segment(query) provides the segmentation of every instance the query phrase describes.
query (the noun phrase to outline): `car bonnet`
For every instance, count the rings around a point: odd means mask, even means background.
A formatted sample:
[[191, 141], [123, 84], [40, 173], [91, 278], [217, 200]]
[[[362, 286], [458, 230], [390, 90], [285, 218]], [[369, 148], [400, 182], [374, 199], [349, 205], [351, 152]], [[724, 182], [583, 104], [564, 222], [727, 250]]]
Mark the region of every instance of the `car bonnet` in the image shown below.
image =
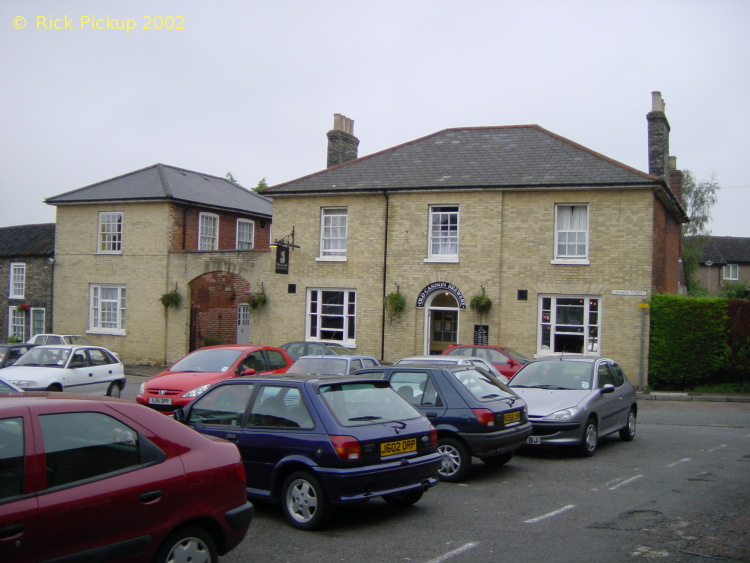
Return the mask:
[[527, 404], [529, 416], [539, 417], [543, 417], [560, 410], [580, 405], [594, 391], [590, 390], [554, 390], [544, 389], [511, 387], [511, 389], [521, 397]]

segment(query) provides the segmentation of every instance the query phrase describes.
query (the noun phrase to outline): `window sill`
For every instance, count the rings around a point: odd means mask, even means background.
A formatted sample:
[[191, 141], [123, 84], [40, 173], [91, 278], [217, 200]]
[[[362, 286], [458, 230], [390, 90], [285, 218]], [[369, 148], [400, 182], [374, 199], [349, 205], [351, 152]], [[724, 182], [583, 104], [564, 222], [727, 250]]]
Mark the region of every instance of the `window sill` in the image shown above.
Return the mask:
[[85, 334], [109, 335], [118, 336], [126, 336], [126, 332], [123, 330], [118, 330], [114, 329], [110, 330], [102, 329], [90, 329], [85, 331]]
[[95, 255], [110, 255], [108, 256], [117, 255], [122, 255], [122, 251], [99, 251], [95, 252]]
[[553, 259], [549, 264], [556, 265], [590, 265], [590, 261], [587, 259]]
[[318, 262], [347, 262], [348, 258], [345, 256], [320, 256], [315, 259]]
[[424, 263], [459, 263], [459, 257], [429, 257], [424, 259]]

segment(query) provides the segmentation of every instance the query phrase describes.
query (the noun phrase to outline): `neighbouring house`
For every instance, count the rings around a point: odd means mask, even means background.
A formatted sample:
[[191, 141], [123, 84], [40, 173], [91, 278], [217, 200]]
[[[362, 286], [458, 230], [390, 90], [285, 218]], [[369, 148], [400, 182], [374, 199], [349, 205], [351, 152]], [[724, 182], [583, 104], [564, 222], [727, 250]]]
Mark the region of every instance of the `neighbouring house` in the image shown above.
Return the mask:
[[49, 332], [52, 326], [52, 311], [55, 238], [55, 223], [13, 226], [0, 228], [0, 278], [7, 281], [7, 291], [0, 295], [0, 319], [1, 341], [25, 341], [35, 334]]
[[92, 340], [117, 352], [126, 363], [168, 364], [195, 348], [212, 343], [246, 343], [250, 340], [248, 293], [261, 288], [268, 268], [257, 268], [258, 261], [269, 254], [272, 207], [270, 199], [222, 178], [162, 164], [158, 164], [46, 199], [46, 203], [56, 207], [55, 332], [84, 333]]
[[718, 294], [726, 284], [737, 283], [750, 284], [750, 238], [722, 236], [711, 236], [703, 250], [696, 275], [696, 281], [707, 289], [710, 294]]
[[[618, 359], [635, 385], [647, 383], [648, 299], [655, 292], [678, 293], [682, 277], [680, 227], [688, 219], [681, 205], [681, 176], [669, 154], [669, 125], [660, 93], [652, 93], [652, 111], [647, 114], [649, 172], [636, 170], [536, 125], [451, 128], [358, 159], [352, 120], [337, 114], [328, 137], [328, 169], [267, 189], [264, 194], [273, 198], [275, 231], [295, 234], [294, 247], [281, 242], [283, 266], [266, 286], [269, 304], [255, 325], [270, 341], [309, 340], [336, 343], [388, 361], [415, 354], [437, 354], [453, 343], [505, 344], [535, 358], [555, 354], [603, 355]], [[399, 312], [383, 307], [393, 293], [405, 298], [405, 307]], [[480, 295], [492, 302], [489, 310], [472, 309], [471, 302]]]

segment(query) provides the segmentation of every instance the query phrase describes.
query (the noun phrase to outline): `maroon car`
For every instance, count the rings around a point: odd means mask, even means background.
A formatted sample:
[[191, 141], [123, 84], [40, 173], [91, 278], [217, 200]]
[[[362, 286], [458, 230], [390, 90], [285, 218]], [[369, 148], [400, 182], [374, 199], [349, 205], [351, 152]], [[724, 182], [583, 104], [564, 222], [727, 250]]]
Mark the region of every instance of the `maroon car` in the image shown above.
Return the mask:
[[483, 359], [494, 365], [502, 374], [510, 380], [519, 369], [531, 361], [529, 358], [511, 348], [504, 346], [482, 345], [464, 345], [458, 344], [449, 346], [442, 354], [446, 355], [476, 357]]
[[54, 560], [140, 562], [166, 563], [173, 561], [215, 561], [243, 541], [254, 512], [246, 497], [244, 468], [236, 445], [220, 440], [212, 440], [152, 410], [123, 400], [64, 393], [31, 392], [0, 395], [0, 562], [24, 563]]
[[255, 345], [218, 345], [201, 348], [192, 352], [169, 368], [152, 377], [142, 384], [136, 398], [137, 402], [169, 415], [175, 410], [184, 406], [208, 389], [212, 385], [227, 378], [259, 374], [284, 373], [294, 362], [283, 349], [271, 346]]

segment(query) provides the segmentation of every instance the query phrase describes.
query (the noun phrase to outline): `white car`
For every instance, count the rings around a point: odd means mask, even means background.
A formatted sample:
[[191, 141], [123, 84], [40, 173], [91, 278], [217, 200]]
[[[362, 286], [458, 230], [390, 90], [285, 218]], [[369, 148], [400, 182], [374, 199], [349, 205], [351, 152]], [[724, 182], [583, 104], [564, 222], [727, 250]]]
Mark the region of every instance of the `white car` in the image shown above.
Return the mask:
[[93, 344], [85, 337], [80, 335], [62, 334], [36, 334], [26, 342], [28, 343], [38, 345], [81, 345], [90, 346]]
[[3, 369], [2, 377], [12, 384], [26, 391], [63, 391], [119, 397], [126, 382], [123, 365], [113, 353], [103, 347], [89, 346], [59, 345], [61, 346], [37, 346], [31, 349], [12, 366]]
[[395, 362], [395, 364], [413, 364], [423, 365], [427, 364], [450, 365], [471, 365], [482, 369], [493, 375], [502, 383], [507, 384], [509, 379], [504, 375], [491, 363], [481, 358], [476, 357], [462, 356], [430, 355], [426, 356], [417, 356], [404, 358]]

